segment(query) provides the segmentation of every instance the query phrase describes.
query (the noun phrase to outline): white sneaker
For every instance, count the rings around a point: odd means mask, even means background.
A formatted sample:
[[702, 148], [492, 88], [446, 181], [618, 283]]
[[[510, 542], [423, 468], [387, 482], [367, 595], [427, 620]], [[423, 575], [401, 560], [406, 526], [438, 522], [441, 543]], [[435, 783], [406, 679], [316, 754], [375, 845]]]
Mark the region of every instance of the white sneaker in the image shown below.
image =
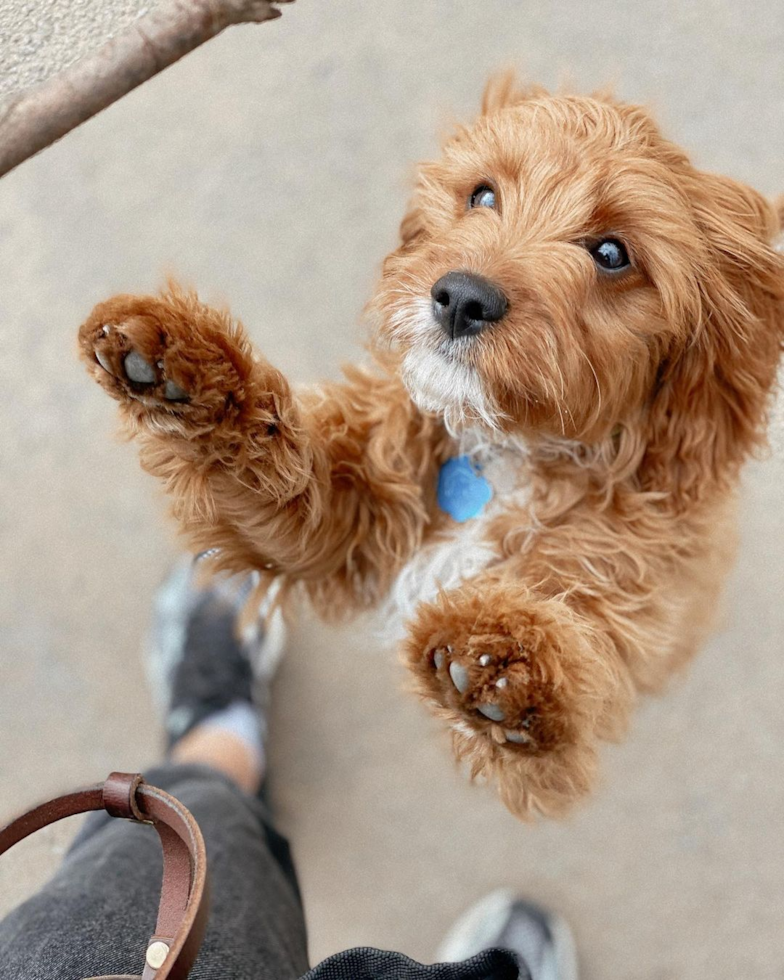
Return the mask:
[[532, 980], [578, 980], [576, 949], [571, 929], [563, 917], [519, 897], [510, 890], [498, 890], [480, 900], [463, 914], [449, 931], [437, 954], [437, 962], [458, 962], [469, 958], [486, 949], [503, 948], [516, 953], [521, 964], [527, 967]]

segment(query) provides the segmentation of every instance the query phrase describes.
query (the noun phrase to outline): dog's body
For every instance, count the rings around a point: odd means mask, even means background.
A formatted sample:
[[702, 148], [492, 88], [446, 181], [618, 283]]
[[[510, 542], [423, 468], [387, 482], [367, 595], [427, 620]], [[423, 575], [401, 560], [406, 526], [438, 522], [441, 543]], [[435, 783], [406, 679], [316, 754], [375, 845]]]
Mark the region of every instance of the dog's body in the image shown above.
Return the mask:
[[[378, 340], [373, 367], [348, 369], [345, 382], [294, 395], [284, 378], [251, 350], [240, 326], [175, 289], [161, 298], [118, 297], [98, 306], [80, 332], [82, 351], [93, 375], [121, 404], [129, 430], [140, 438], [143, 465], [165, 481], [192, 547], [212, 550], [216, 569], [261, 570], [263, 583], [302, 588], [325, 617], [381, 605], [391, 631], [405, 623], [404, 655], [421, 694], [452, 729], [456, 753], [497, 782], [504, 803], [516, 814], [561, 812], [590, 789], [598, 740], [621, 735], [637, 691], [655, 691], [697, 650], [707, 631], [732, 554], [734, 495], [741, 463], [760, 444], [784, 334], [784, 261], [771, 245], [781, 226], [774, 208], [748, 187], [695, 170], [680, 150], [662, 138], [644, 111], [608, 100], [522, 93], [505, 78], [488, 89], [480, 121], [448, 142], [441, 162], [423, 165], [417, 191], [371, 305]], [[463, 490], [469, 496], [465, 514], [451, 507]]]

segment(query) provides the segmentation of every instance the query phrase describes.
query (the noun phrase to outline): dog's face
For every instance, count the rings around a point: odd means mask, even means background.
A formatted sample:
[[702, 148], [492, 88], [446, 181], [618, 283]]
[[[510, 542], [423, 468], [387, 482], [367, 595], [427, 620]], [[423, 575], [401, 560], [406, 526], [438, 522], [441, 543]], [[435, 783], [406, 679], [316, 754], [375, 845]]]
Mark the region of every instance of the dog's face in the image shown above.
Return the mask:
[[[448, 142], [439, 161], [422, 165], [415, 197], [401, 227], [402, 246], [388, 258], [372, 307], [381, 338], [401, 352], [403, 377], [413, 399], [425, 410], [442, 414], [451, 429], [480, 422], [508, 432], [540, 433], [581, 440], [600, 438], [649, 403], [663, 376], [703, 331], [710, 331], [719, 306], [746, 306], [754, 290], [734, 289], [733, 277], [754, 284], [770, 272], [767, 241], [774, 230], [770, 210], [754, 191], [696, 171], [678, 148], [663, 139], [644, 110], [606, 100], [515, 92], [507, 78], [487, 91], [482, 116]], [[749, 270], [764, 249], [764, 272]]]

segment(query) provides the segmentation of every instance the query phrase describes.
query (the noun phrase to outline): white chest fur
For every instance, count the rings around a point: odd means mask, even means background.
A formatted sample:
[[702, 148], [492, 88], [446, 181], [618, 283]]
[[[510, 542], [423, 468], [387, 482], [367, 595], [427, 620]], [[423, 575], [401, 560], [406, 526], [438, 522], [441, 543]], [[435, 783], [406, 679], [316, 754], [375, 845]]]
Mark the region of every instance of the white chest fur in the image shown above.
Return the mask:
[[488, 534], [490, 522], [506, 509], [525, 505], [530, 494], [526, 479], [526, 446], [518, 440], [490, 445], [472, 437], [464, 438], [455, 451], [455, 455], [465, 454], [482, 467], [482, 474], [492, 487], [493, 495], [480, 514], [462, 523], [450, 521], [448, 526], [428, 540], [399, 573], [379, 614], [378, 631], [388, 641], [398, 640], [404, 633], [406, 623], [411, 620], [420, 603], [432, 600], [440, 590], [452, 590], [482, 572], [497, 556], [496, 547]]

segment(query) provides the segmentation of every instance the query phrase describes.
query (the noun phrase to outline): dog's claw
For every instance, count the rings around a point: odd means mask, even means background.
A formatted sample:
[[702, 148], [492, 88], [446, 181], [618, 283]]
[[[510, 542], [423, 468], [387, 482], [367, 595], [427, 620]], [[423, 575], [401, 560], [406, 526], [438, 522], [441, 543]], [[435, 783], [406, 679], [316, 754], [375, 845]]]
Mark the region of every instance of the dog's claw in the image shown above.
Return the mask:
[[449, 673], [453, 683], [458, 692], [462, 694], [466, 691], [469, 685], [469, 678], [466, 668], [454, 660], [449, 667]]
[[527, 744], [532, 740], [525, 732], [506, 731], [504, 733], [507, 741], [516, 744]]
[[479, 659], [479, 664], [484, 667], [488, 666], [492, 662], [492, 657], [488, 654], [483, 654]]
[[107, 357], [98, 350], [95, 350], [94, 352], [96, 360], [103, 369], [109, 373], [113, 373]]
[[436, 668], [440, 670], [443, 665], [444, 661], [444, 655], [443, 651], [439, 650], [434, 653], [434, 664]]
[[123, 364], [126, 375], [132, 381], [139, 384], [153, 384], [156, 380], [155, 369], [136, 351], [132, 351], [125, 356]]
[[504, 711], [498, 705], [490, 704], [477, 705], [477, 710], [483, 715], [489, 719], [496, 722], [503, 722], [506, 716]]

